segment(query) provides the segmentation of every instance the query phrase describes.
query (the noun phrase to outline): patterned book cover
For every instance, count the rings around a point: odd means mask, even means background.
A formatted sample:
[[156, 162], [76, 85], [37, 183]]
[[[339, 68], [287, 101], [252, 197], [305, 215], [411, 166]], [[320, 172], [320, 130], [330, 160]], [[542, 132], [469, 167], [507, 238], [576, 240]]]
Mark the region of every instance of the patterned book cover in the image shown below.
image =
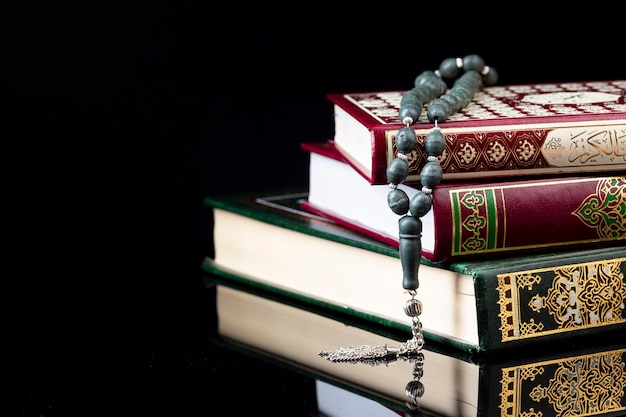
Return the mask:
[[[524, 175], [560, 175], [566, 173], [597, 172], [624, 170], [626, 166], [626, 80], [497, 86], [487, 87], [476, 93], [473, 102], [441, 125], [447, 142], [446, 148], [440, 160], [445, 180], [472, 178], [491, 178]], [[386, 165], [396, 157], [395, 136], [399, 128], [398, 111], [403, 91], [327, 94], [328, 99], [335, 104], [335, 143], [359, 172], [372, 183], [386, 183]], [[423, 149], [423, 140], [432, 129], [423, 110], [419, 122], [414, 125], [419, 144], [411, 155], [408, 181], [419, 181], [419, 168], [427, 161]]]

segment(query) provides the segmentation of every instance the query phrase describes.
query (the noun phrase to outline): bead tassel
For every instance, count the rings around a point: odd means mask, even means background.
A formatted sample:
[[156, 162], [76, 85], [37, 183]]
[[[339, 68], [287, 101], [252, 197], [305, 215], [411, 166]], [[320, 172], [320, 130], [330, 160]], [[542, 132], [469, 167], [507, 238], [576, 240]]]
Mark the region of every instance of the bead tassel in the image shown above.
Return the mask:
[[[320, 356], [332, 362], [366, 363], [374, 366], [402, 359], [414, 361], [413, 380], [406, 385], [405, 392], [410, 399], [408, 416], [414, 410], [419, 410], [418, 400], [425, 392], [420, 379], [423, 374], [424, 357], [422, 351], [425, 343], [420, 318], [423, 309], [421, 301], [415, 298], [419, 283], [419, 270], [422, 254], [421, 236], [422, 232], [422, 217], [432, 209], [433, 204], [432, 191], [444, 178], [439, 158], [445, 150], [446, 140], [438, 125], [447, 121], [449, 117], [469, 104], [482, 85], [493, 85], [497, 80], [497, 72], [486, 65], [479, 55], [468, 55], [463, 58], [446, 58], [436, 71], [424, 71], [416, 77], [413, 88], [404, 94], [400, 102], [399, 118], [404, 126], [397, 133], [395, 143], [398, 155], [388, 166], [386, 173], [390, 188], [387, 198], [390, 209], [399, 216], [399, 252], [403, 275], [402, 286], [412, 297], [405, 303], [404, 312], [412, 320], [412, 338], [401, 344], [398, 349], [387, 346], [359, 346], [319, 352]], [[409, 156], [418, 144], [415, 131], [411, 126], [418, 120], [426, 103], [431, 103], [427, 111], [428, 120], [436, 126], [424, 139], [427, 161], [420, 171], [421, 190], [410, 199], [398, 186], [407, 179], [409, 168]], [[456, 80], [450, 90], [443, 78]]]

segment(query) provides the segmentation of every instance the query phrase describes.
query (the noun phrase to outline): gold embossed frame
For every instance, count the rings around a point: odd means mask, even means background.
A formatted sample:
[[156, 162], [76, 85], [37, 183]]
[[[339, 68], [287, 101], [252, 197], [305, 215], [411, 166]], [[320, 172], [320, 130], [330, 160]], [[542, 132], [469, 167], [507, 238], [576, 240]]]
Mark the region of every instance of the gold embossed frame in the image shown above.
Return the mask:
[[498, 275], [498, 285], [497, 290], [499, 294], [501, 340], [505, 342], [514, 340], [533, 338], [561, 332], [611, 325], [626, 321], [624, 314], [626, 298], [626, 286], [623, 270], [626, 257], [615, 259], [517, 272]]
[[500, 384], [500, 416], [542, 417], [553, 416], [561, 417], [578, 416], [592, 416], [607, 413], [615, 413], [622, 416], [626, 411], [626, 403], [624, 395], [626, 384], [626, 374], [624, 358], [626, 348], [534, 363], [525, 365], [502, 368]]

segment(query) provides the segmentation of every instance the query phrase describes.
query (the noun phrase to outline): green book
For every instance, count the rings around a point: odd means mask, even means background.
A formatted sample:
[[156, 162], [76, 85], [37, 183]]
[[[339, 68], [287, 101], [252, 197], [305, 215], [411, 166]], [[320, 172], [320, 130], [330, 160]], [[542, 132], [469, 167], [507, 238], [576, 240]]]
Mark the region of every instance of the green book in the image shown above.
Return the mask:
[[216, 297], [217, 329], [211, 340], [218, 345], [269, 362], [323, 382], [324, 394], [317, 392], [317, 401], [326, 416], [351, 416], [345, 402], [349, 399], [353, 407], [365, 407], [359, 415], [373, 415], [375, 409], [378, 415], [480, 417], [505, 416], [531, 417], [584, 416], [617, 416], [626, 413], [626, 344], [618, 337], [607, 335], [590, 345], [572, 343], [521, 352], [512, 352], [480, 359], [443, 346], [426, 345], [419, 358], [381, 360], [375, 363], [354, 361], [330, 362], [318, 353], [339, 347], [360, 346], [366, 344], [397, 346], [398, 336], [385, 335], [381, 327], [341, 320], [320, 307], [308, 307], [295, 298], [287, 298], [266, 289], [248, 287], [219, 275], [207, 273], [205, 277], [207, 285], [214, 288]]
[[[553, 251], [531, 256], [509, 256], [495, 259], [433, 264], [423, 259], [417, 296], [423, 303], [422, 324], [427, 343], [446, 345], [464, 352], [481, 355], [547, 344], [561, 344], [610, 332], [626, 330], [624, 307], [626, 296], [626, 247], [608, 247], [589, 250]], [[397, 249], [305, 211], [300, 207], [307, 197], [306, 190], [280, 190], [209, 197], [204, 200], [213, 215], [214, 257], [205, 259], [202, 266], [205, 271], [222, 276], [229, 280], [299, 300], [306, 305], [323, 307], [328, 311], [371, 323], [401, 334], [410, 335], [411, 322], [402, 309], [409, 296], [401, 288], [402, 273]]]

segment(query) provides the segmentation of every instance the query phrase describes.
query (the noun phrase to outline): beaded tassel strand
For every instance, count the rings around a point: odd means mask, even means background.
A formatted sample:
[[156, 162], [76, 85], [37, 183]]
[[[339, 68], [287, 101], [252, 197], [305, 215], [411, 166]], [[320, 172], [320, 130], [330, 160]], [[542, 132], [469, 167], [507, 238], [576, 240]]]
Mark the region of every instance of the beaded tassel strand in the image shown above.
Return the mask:
[[[442, 180], [444, 174], [438, 160], [445, 149], [446, 141], [439, 124], [447, 121], [449, 117], [469, 105], [477, 91], [484, 85], [492, 85], [497, 82], [498, 74], [493, 68], [487, 66], [479, 55], [468, 55], [463, 58], [448, 58], [441, 63], [437, 71], [425, 71], [416, 77], [414, 87], [403, 95], [400, 105], [399, 116], [403, 126], [396, 135], [397, 156], [390, 164], [386, 173], [391, 190], [388, 194], [388, 205], [395, 214], [399, 215], [399, 254], [403, 272], [402, 286], [411, 295], [404, 306], [404, 313], [412, 319], [412, 338], [395, 348], [388, 346], [354, 346], [327, 351], [321, 351], [319, 355], [332, 362], [366, 363], [372, 365], [386, 364], [395, 360], [410, 360], [414, 362], [413, 378], [405, 388], [405, 394], [412, 400], [406, 404], [410, 411], [419, 410], [418, 399], [424, 394], [424, 387], [420, 380], [423, 374], [424, 356], [422, 351], [425, 342], [422, 332], [422, 324], [419, 317], [422, 313], [422, 302], [416, 298], [419, 282], [418, 275], [422, 252], [421, 238], [422, 230], [422, 217], [430, 211], [433, 203], [432, 191]], [[410, 199], [398, 185], [406, 180], [409, 170], [408, 155], [414, 150], [418, 143], [415, 131], [411, 126], [418, 121], [424, 106], [428, 102], [427, 118], [435, 126], [424, 140], [427, 161], [420, 173], [421, 190]], [[450, 91], [444, 79], [456, 79]]]
[[[404, 125], [398, 132], [396, 138], [397, 157], [390, 164], [386, 173], [391, 190], [388, 195], [388, 205], [394, 213], [400, 215], [399, 224], [399, 252], [403, 273], [402, 287], [408, 291], [411, 297], [405, 304], [404, 311], [412, 320], [412, 328], [413, 338], [406, 342], [410, 349], [421, 350], [424, 345], [421, 322], [419, 318], [422, 312], [422, 302], [415, 298], [419, 283], [418, 275], [422, 251], [421, 241], [422, 225], [421, 218], [432, 209], [432, 190], [442, 181], [443, 173], [438, 160], [445, 148], [445, 138], [438, 124], [443, 123], [452, 115], [469, 105], [477, 91], [484, 85], [492, 85], [497, 82], [498, 74], [493, 68], [486, 66], [483, 59], [477, 55], [468, 55], [463, 58], [447, 58], [440, 65], [438, 71], [425, 71], [416, 77], [413, 88], [404, 94], [400, 102], [399, 118]], [[427, 111], [428, 120], [436, 126], [423, 140], [428, 160], [420, 172], [421, 190], [410, 200], [405, 192], [397, 187], [407, 179], [409, 169], [408, 156], [417, 145], [417, 139], [414, 129], [410, 126], [418, 121], [424, 105], [432, 101]], [[449, 92], [445, 79], [456, 79]]]

